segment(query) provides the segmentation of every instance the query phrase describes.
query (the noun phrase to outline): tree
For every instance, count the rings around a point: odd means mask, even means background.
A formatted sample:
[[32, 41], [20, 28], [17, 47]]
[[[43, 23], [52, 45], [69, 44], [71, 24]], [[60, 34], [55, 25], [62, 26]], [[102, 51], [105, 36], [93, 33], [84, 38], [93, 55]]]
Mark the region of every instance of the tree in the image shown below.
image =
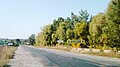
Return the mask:
[[[91, 45], [95, 47], [102, 46], [103, 48], [102, 44], [103, 45], [103, 41], [101, 39], [103, 38], [102, 34], [104, 34], [105, 35], [103, 30], [104, 26], [106, 23], [106, 15], [103, 13], [101, 13], [93, 17], [92, 21], [90, 22], [89, 29], [90, 36], [89, 37], [89, 41]], [[100, 39], [101, 41], [102, 43], [100, 43]]]
[[[43, 45], [46, 45], [46, 46], [52, 45], [52, 34], [53, 34], [54, 30], [51, 24], [44, 26], [44, 28], [42, 29], [42, 32], [39, 34], [41, 38], [40, 39], [42, 40], [40, 42], [43, 43]], [[42, 42], [41, 42], [42, 41]]]
[[66, 29], [68, 29], [73, 30], [74, 28], [74, 22], [72, 22], [72, 18], [71, 20], [68, 16], [65, 20], [66, 25]]
[[72, 23], [79, 22], [79, 17], [72, 12], [71, 13]]
[[51, 43], [52, 45], [56, 45], [57, 43], [58, 38], [56, 34], [54, 32], [52, 35], [52, 39]]
[[82, 37], [81, 34], [83, 31], [85, 27], [86, 23], [83, 21], [79, 23], [76, 23], [74, 31], [75, 33], [75, 38], [78, 39], [81, 37]]
[[120, 0], [111, 0], [111, 1], [108, 6], [107, 11], [107, 17], [108, 21], [110, 21], [117, 24], [120, 24]]
[[88, 33], [86, 32], [88, 32], [87, 27], [87, 23], [85, 21], [81, 21], [81, 22], [76, 23], [74, 30], [75, 38], [76, 39], [80, 40], [82, 45], [80, 46], [83, 47], [87, 47], [87, 43], [88, 39], [87, 37]]
[[30, 45], [35, 45], [35, 34], [33, 34], [29, 37], [28, 41]]
[[57, 40], [58, 39], [66, 41], [66, 31], [65, 33], [66, 29], [66, 23], [65, 22], [61, 22], [59, 25], [59, 26], [56, 31]]
[[20, 39], [15, 39], [14, 44], [15, 42], [16, 46], [20, 45], [21, 43]]
[[107, 20], [108, 24], [106, 25], [105, 32], [109, 38], [109, 46], [113, 48], [117, 48], [118, 51], [120, 48], [120, 33], [119, 35], [120, 31], [120, 0], [111, 0], [111, 1], [108, 6], [107, 11]]
[[82, 10], [78, 13], [80, 14], [79, 17], [79, 21], [83, 21], [87, 22], [89, 18], [90, 15], [88, 14], [87, 10]]
[[44, 32], [41, 32], [37, 34], [36, 39], [36, 44], [34, 45], [39, 46], [45, 46], [46, 45], [45, 36], [43, 33]]
[[66, 36], [67, 40], [70, 39], [70, 40], [74, 38], [74, 31], [69, 29], [66, 31]]

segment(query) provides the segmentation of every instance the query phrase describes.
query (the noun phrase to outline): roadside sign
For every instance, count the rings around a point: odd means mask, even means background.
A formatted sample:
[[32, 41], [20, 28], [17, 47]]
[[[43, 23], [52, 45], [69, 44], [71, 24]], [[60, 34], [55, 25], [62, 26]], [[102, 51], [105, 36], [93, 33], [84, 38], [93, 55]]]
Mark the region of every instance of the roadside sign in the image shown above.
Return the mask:
[[80, 43], [82, 41], [78, 40], [67, 40], [67, 43]]
[[58, 43], [63, 43], [65, 41], [61, 40], [57, 40]]

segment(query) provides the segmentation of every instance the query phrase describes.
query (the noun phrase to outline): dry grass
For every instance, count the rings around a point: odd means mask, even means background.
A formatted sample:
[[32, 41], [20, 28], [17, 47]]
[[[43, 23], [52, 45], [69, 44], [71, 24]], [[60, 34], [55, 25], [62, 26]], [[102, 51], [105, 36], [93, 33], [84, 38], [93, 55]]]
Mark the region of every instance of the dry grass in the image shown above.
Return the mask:
[[120, 53], [116, 52], [105, 53], [103, 52], [88, 52], [83, 54], [87, 54], [100, 56], [111, 57], [116, 58], [120, 58]]
[[10, 46], [0, 46], [0, 67], [2, 67], [9, 62], [9, 59], [13, 58], [14, 51], [16, 50], [16, 47]]

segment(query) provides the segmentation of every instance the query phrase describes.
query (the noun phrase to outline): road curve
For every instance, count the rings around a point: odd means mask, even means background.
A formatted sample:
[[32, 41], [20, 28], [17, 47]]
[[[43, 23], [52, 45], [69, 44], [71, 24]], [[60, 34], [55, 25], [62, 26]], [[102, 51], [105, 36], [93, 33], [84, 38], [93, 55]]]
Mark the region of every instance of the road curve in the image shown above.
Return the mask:
[[8, 66], [13, 67], [120, 67], [120, 59], [114, 58], [103, 57], [90, 55], [84, 54], [79, 54], [63, 51], [51, 49], [40, 48], [36, 48], [31, 46], [19, 46], [16, 52], [14, 57], [10, 62], [8, 65]]

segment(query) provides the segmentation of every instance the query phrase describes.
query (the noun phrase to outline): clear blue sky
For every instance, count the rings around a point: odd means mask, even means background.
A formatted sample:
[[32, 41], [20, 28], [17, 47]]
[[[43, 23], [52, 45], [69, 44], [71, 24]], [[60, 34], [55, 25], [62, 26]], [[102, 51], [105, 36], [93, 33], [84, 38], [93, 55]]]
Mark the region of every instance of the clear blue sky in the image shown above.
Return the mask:
[[48, 24], [52, 23], [53, 19], [60, 17], [64, 17], [65, 18], [69, 16], [70, 16], [71, 12], [75, 13], [76, 15], [81, 9], [86, 10], [88, 10], [89, 13], [93, 15], [95, 15], [101, 12], [105, 12], [107, 7], [110, 0], [0, 0], [0, 38], [27, 38], [33, 33], [37, 34], [40, 30], [40, 27], [42, 27]]

